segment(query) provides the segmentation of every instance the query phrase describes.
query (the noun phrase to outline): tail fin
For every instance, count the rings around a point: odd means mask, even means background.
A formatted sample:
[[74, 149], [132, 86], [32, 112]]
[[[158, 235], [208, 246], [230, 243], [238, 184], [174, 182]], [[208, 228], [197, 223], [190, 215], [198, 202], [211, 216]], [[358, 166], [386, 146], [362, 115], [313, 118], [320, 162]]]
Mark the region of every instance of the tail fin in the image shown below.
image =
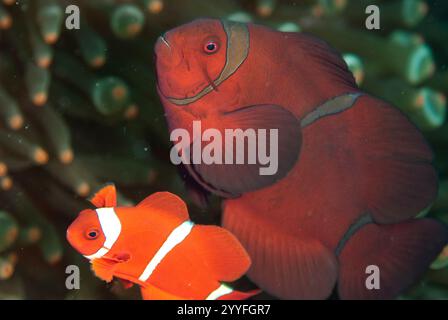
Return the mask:
[[263, 291], [259, 289], [255, 289], [246, 292], [238, 291], [233, 291], [230, 293], [226, 295], [221, 296], [218, 300], [245, 300], [250, 298], [251, 297], [261, 293]]
[[[250, 257], [235, 236], [225, 229], [220, 227], [209, 225], [197, 225], [195, 228], [197, 232], [191, 235], [192, 243], [195, 243], [195, 250], [203, 256], [209, 267], [209, 271], [214, 275], [217, 280], [230, 282], [238, 279], [246, 273], [251, 263]], [[196, 239], [192, 238], [198, 235]]]
[[[346, 243], [339, 257], [340, 266], [338, 287], [340, 299], [393, 299], [414, 283], [427, 269], [429, 265], [448, 242], [448, 233], [446, 228], [435, 220], [427, 219], [416, 219], [411, 221], [390, 225], [382, 225], [370, 224], [363, 227]], [[370, 274], [366, 268], [372, 265], [377, 267], [379, 288], [368, 289], [366, 283]]]

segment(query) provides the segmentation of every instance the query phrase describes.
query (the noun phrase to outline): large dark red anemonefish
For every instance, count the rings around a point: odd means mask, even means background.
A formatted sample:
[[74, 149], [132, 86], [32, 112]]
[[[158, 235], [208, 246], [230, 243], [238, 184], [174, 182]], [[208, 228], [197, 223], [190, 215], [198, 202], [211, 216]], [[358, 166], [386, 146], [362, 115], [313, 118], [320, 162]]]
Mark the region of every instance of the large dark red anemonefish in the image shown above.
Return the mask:
[[253, 290], [249, 292], [234, 291], [226, 282], [232, 282], [244, 275], [250, 265], [250, 259], [243, 247], [231, 233], [217, 226], [195, 225], [189, 218], [186, 205], [180, 198], [168, 192], [159, 192], [151, 195], [134, 207], [117, 207], [115, 186], [109, 185], [100, 190], [91, 201], [98, 209], [87, 209], [81, 212], [67, 230], [67, 239], [73, 247], [91, 261], [93, 271], [100, 278], [109, 282], [115, 277], [122, 281], [126, 288], [136, 284], [140, 286], [143, 298], [152, 300], [221, 299], [246, 299], [260, 292], [260, 290]]
[[[262, 26], [210, 19], [201, 19], [171, 30], [159, 38], [155, 46], [158, 88], [170, 129], [185, 128], [192, 135], [192, 120], [201, 120], [202, 130], [215, 127], [224, 135], [224, 129], [279, 129], [279, 170], [274, 176], [259, 176], [259, 165], [219, 165], [193, 164], [185, 166], [195, 184], [208, 191], [224, 197], [222, 224], [238, 237], [251, 256], [252, 265], [247, 275], [262, 289], [281, 298], [300, 299], [320, 299], [328, 297], [336, 286], [341, 299], [385, 299], [395, 297], [418, 279], [448, 241], [446, 228], [432, 219], [413, 219], [433, 202], [437, 192], [437, 175], [432, 165], [433, 155], [421, 134], [396, 108], [361, 91], [338, 53], [324, 41], [303, 33], [283, 33]], [[381, 283], [379, 290], [367, 290], [366, 285], [366, 268], [370, 265], [379, 266]]]

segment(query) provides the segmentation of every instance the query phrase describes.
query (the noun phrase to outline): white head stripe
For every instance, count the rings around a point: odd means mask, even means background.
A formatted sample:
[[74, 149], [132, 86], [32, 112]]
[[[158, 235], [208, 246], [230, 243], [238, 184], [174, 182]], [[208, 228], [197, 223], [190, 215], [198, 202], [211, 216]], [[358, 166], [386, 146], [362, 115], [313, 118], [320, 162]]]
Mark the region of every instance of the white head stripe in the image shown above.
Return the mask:
[[118, 238], [121, 232], [121, 223], [118, 217], [113, 208], [100, 208], [95, 210], [96, 211], [101, 227], [103, 233], [105, 237], [105, 241], [103, 247], [99, 249], [96, 253], [86, 256], [85, 257], [91, 260], [93, 259], [100, 258], [106, 254], [112, 247]]
[[193, 221], [187, 220], [181, 224], [173, 230], [159, 249], [148, 264], [142, 274], [140, 275], [139, 280], [143, 282], [147, 280], [151, 275], [154, 271], [158, 265], [163, 259], [173, 248], [179, 244], [188, 236], [192, 229], [194, 225]]
[[103, 247], [102, 247], [95, 253], [91, 255], [85, 255], [86, 258], [90, 260], [91, 260], [95, 259], [100, 258], [106, 254], [110, 250]]
[[229, 294], [233, 292], [233, 289], [228, 286], [224, 284], [221, 284], [218, 288], [211, 292], [206, 299], [207, 300], [216, 300], [221, 297], [225, 295]]

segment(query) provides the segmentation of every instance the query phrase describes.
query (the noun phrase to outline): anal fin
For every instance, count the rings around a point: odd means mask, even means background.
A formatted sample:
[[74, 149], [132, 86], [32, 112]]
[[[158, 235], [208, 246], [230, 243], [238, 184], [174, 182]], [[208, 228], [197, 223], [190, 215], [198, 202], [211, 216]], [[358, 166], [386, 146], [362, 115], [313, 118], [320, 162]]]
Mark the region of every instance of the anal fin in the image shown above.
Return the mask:
[[338, 273], [338, 266], [336, 256], [319, 241], [302, 234], [290, 234], [258, 220], [258, 218], [246, 212], [240, 212], [236, 206], [230, 208], [227, 203], [224, 213], [223, 225], [234, 233], [246, 249], [251, 257], [252, 264], [247, 276], [264, 291], [283, 299], [325, 299], [330, 295], [335, 285]]
[[145, 300], [186, 300], [186, 298], [182, 297], [172, 294], [160, 289], [155, 286], [151, 285], [148, 284], [147, 286], [143, 287], [141, 287], [141, 291], [142, 297]]

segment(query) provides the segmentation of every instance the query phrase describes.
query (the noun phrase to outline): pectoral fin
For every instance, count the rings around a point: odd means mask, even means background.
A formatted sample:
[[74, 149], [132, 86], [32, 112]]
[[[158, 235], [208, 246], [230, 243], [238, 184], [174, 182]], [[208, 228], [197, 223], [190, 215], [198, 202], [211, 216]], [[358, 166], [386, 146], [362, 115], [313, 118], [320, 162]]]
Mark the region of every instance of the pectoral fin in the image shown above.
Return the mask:
[[[227, 113], [213, 120], [209, 119], [203, 122], [203, 130], [210, 129], [218, 130], [223, 140], [219, 143], [213, 139], [202, 143], [202, 162], [195, 164], [192, 157], [191, 164], [186, 165], [187, 170], [204, 188], [216, 194], [226, 197], [236, 197], [243, 193], [263, 188], [272, 184], [286, 176], [298, 159], [302, 141], [300, 123], [294, 115], [282, 107], [274, 105], [257, 105], [240, 109], [236, 111]], [[216, 161], [219, 157], [215, 157], [216, 151], [220, 155], [221, 163], [207, 163], [203, 156], [212, 155]], [[187, 152], [191, 155], [195, 152], [193, 144]], [[244, 161], [238, 164], [238, 157]], [[260, 155], [264, 156], [264, 161], [260, 159]], [[252, 140], [254, 148], [250, 148]], [[206, 152], [213, 149], [213, 152]]]
[[141, 291], [142, 297], [145, 300], [186, 300], [186, 298], [182, 297], [172, 294], [160, 289], [155, 286], [147, 284], [145, 287], [141, 287]]

